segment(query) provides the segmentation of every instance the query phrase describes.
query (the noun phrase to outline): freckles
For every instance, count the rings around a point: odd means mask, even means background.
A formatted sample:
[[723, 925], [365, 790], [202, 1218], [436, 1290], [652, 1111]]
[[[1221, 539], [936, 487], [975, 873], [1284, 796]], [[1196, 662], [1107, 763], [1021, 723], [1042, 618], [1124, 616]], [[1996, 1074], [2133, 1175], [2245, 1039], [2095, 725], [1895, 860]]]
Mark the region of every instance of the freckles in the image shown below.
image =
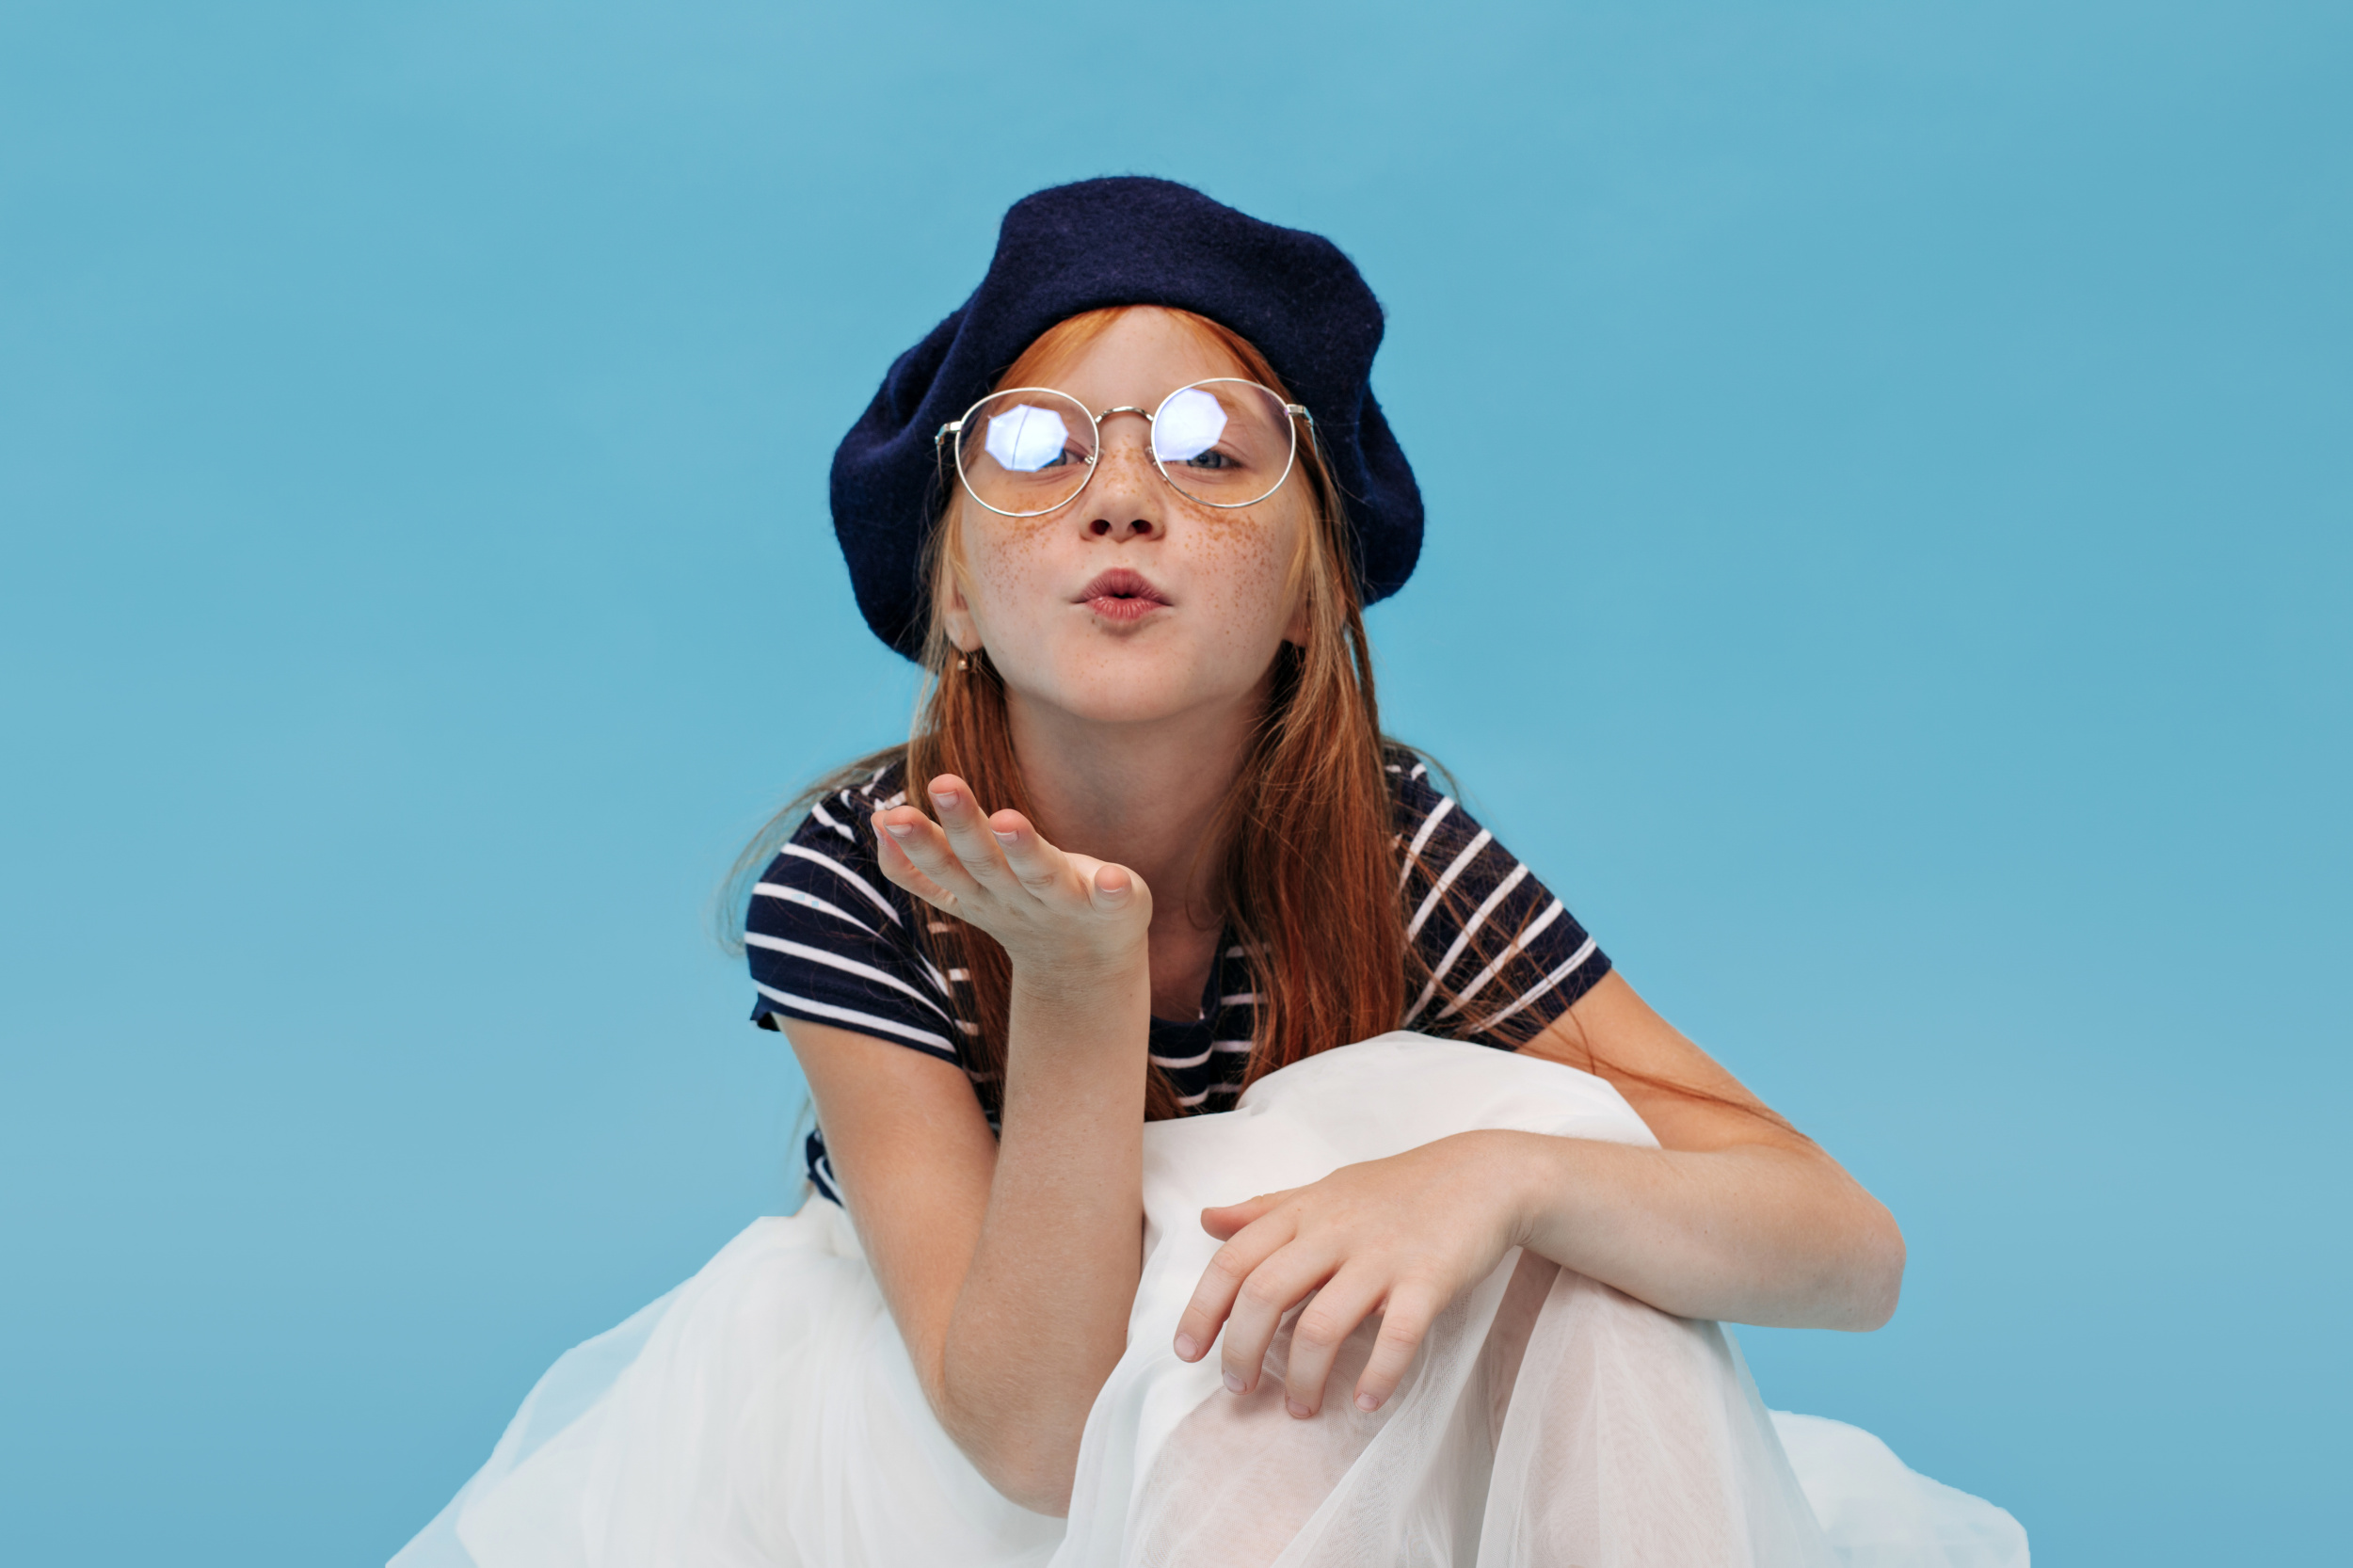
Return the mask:
[[990, 597], [1017, 604], [1025, 592], [1034, 588], [1047, 572], [1046, 551], [1049, 530], [1026, 520], [1011, 526], [990, 529], [984, 542], [967, 538], [966, 563], [975, 581], [986, 587]]
[[1216, 522], [1197, 527], [1196, 536], [1212, 602], [1226, 613], [1229, 638], [1249, 640], [1255, 628], [1249, 623], [1276, 615], [1287, 577], [1287, 558], [1278, 548], [1276, 532], [1259, 520], [1220, 519]]

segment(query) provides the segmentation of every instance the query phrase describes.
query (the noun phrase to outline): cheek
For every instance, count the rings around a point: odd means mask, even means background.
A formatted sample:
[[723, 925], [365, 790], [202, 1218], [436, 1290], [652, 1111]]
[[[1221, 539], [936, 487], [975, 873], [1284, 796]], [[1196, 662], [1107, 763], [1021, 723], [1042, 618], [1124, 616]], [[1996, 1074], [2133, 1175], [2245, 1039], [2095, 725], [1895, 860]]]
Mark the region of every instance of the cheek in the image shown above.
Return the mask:
[[1287, 529], [1231, 522], [1204, 529], [1200, 534], [1202, 575], [1219, 616], [1233, 643], [1255, 651], [1271, 638], [1278, 639], [1290, 618], [1289, 581], [1294, 549], [1293, 535]]
[[1047, 591], [1051, 576], [1048, 547], [1050, 535], [1045, 524], [1016, 523], [981, 530], [968, 529], [964, 536], [964, 561], [968, 583], [967, 600], [983, 629], [995, 632], [1011, 632], [1030, 621], [1038, 596]]

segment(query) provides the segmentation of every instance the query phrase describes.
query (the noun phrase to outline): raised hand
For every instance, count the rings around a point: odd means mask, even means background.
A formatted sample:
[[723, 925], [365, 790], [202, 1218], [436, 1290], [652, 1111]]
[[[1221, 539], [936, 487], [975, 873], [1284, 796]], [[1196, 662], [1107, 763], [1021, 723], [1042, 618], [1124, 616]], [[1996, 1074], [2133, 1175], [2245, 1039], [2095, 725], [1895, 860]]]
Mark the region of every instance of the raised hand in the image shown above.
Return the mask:
[[1509, 1172], [1510, 1137], [1475, 1132], [1453, 1136], [1394, 1157], [1344, 1167], [1315, 1184], [1203, 1211], [1204, 1229], [1224, 1240], [1180, 1319], [1174, 1346], [1180, 1360], [1196, 1361], [1224, 1329], [1223, 1366], [1226, 1387], [1240, 1394], [1254, 1389], [1283, 1315], [1313, 1293], [1294, 1325], [1288, 1364], [1287, 1404], [1292, 1416], [1308, 1416], [1321, 1409], [1327, 1378], [1343, 1342], [1374, 1311], [1384, 1314], [1373, 1352], [1353, 1392], [1358, 1408], [1374, 1411], [1396, 1390], [1434, 1318], [1451, 1300], [1488, 1275], [1518, 1240]]
[[993, 936], [1006, 949], [1017, 972], [1032, 984], [1090, 978], [1106, 970], [1144, 963], [1152, 896], [1139, 876], [1125, 867], [1057, 849], [1019, 813], [1009, 809], [984, 816], [968, 786], [952, 775], [941, 775], [927, 787], [938, 821], [907, 805], [874, 813], [885, 876], [936, 909], [955, 915]]

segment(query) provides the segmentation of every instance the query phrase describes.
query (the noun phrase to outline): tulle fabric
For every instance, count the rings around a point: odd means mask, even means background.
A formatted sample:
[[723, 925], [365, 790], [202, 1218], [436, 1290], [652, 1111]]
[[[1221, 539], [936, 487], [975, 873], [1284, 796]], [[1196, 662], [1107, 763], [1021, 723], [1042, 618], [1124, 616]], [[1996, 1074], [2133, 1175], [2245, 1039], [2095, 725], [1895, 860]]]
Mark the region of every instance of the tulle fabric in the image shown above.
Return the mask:
[[1531, 1255], [1513, 1254], [1439, 1319], [1405, 1383], [1378, 1414], [1358, 1413], [1345, 1394], [1369, 1353], [1377, 1320], [1344, 1347], [1322, 1414], [1297, 1421], [1282, 1406], [1288, 1322], [1256, 1394], [1226, 1395], [1214, 1353], [1189, 1367], [1169, 1350], [1177, 1317], [1217, 1243], [1199, 1229], [1200, 1208], [1287, 1187], [1471, 1128], [1502, 1128], [1649, 1145], [1650, 1132], [1608, 1083], [1555, 1064], [1401, 1032], [1321, 1054], [1258, 1080], [1230, 1112], [1147, 1126], [1144, 1144], [1145, 1259], [1125, 1352], [1088, 1416], [1067, 1522], [1027, 1512], [995, 1493], [933, 1418], [848, 1221], [829, 1203], [753, 1224], [683, 1287], [560, 1359], [531, 1393], [487, 1464], [392, 1568], [1320, 1568], [1404, 1562], [1459, 1567], [2025, 1568], [2025, 1533], [2001, 1509], [1912, 1473], [1876, 1437], [1832, 1420], [1766, 1412], [1732, 1338], [1717, 1324], [1674, 1319]]

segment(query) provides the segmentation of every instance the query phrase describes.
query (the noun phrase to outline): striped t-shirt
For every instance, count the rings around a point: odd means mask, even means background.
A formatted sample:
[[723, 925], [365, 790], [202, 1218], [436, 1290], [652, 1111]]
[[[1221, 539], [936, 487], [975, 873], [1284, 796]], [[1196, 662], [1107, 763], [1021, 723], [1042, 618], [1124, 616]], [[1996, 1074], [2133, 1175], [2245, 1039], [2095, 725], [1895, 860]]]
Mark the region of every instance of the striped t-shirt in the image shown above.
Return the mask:
[[[894, 762], [819, 801], [763, 872], [750, 901], [744, 940], [756, 990], [753, 1022], [774, 1030], [778, 1016], [831, 1025], [924, 1052], [967, 1069], [964, 1041], [977, 1032], [963, 970], [937, 968], [921, 944], [918, 921], [937, 930], [938, 915], [882, 876], [870, 813], [904, 803], [901, 765]], [[1609, 971], [1609, 961], [1560, 901], [1452, 797], [1439, 792], [1418, 757], [1394, 749], [1387, 758], [1409, 938], [1433, 978], [1417, 989], [1401, 1026], [1507, 1048], [1548, 1024]], [[1229, 933], [1219, 948], [1195, 1021], [1150, 1020], [1150, 1053], [1188, 1108], [1223, 1110], [1240, 1094], [1253, 1038], [1257, 998], [1247, 953]], [[807, 1169], [818, 1193], [840, 1201], [821, 1127], [806, 1140]]]

